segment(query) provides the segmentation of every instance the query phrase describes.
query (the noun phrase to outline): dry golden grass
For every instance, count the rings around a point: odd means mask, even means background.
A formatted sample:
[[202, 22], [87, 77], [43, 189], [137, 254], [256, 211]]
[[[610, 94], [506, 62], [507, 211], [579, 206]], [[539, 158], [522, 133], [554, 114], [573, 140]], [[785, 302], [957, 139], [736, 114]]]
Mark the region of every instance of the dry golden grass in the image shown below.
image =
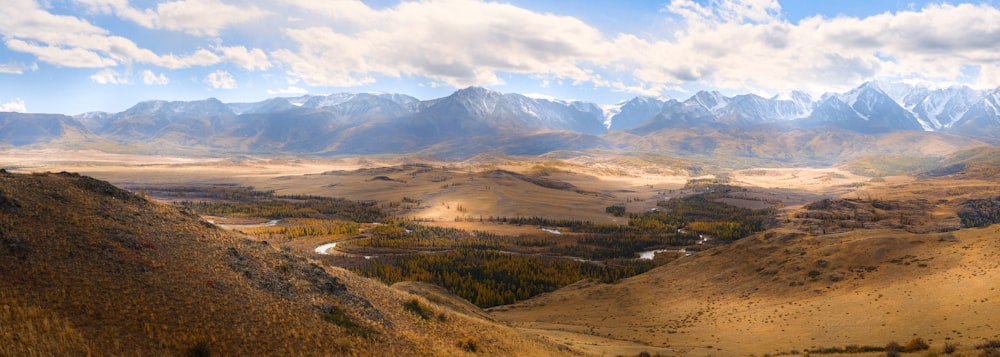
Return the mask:
[[211, 226], [172, 207], [153, 202], [93, 179], [72, 174], [12, 174], [0, 172], [0, 323], [0, 355], [180, 355], [201, 349], [220, 355], [462, 355], [468, 353], [457, 343], [466, 338], [476, 338], [478, 350], [491, 355], [560, 355], [559, 347], [506, 327], [444, 310], [429, 302], [423, 303], [443, 319], [424, 320], [403, 309], [410, 295], [340, 269], [320, 267], [313, 262]]
[[[493, 309], [493, 317], [547, 335], [577, 334], [584, 341], [596, 336], [617, 340], [638, 342], [652, 350], [670, 349], [681, 355], [749, 355], [845, 345], [883, 345], [891, 341], [903, 342], [919, 335], [939, 349], [948, 341], [968, 345], [999, 337], [991, 319], [1000, 314], [994, 282], [999, 278], [997, 227], [959, 232], [940, 241], [946, 235], [931, 236], [882, 231], [819, 238], [780, 234], [771, 238], [751, 238], [706, 254], [682, 258], [659, 269], [614, 285], [583, 283], [517, 305]], [[592, 351], [621, 353], [601, 345]]]
[[0, 346], [0, 355], [7, 356], [48, 356], [61, 355], [90, 356], [97, 355], [82, 334], [76, 330], [71, 322], [54, 314], [49, 310], [31, 305], [22, 297], [16, 296], [14, 291], [0, 292], [0, 299], [3, 303], [0, 307], [0, 321], [4, 322], [3, 329], [0, 329], [0, 341], [5, 341]]
[[[215, 338], [210, 346], [237, 342], [211, 333], [216, 325], [192, 327], [202, 335], [177, 334], [178, 323], [163, 316], [172, 311], [195, 311], [194, 322], [205, 316], [233, 325], [232, 316], [271, 316], [272, 323], [257, 317], [241, 317], [241, 336], [265, 341], [270, 346], [299, 341], [297, 353], [316, 346], [346, 353], [392, 353], [412, 349], [418, 353], [468, 354], [460, 344], [475, 339], [478, 353], [497, 355], [543, 355], [560, 353], [559, 344], [586, 354], [629, 355], [645, 351], [667, 355], [762, 355], [850, 345], [883, 345], [922, 337], [938, 352], [947, 343], [960, 343], [962, 355], [977, 355], [971, 347], [988, 339], [1000, 339], [994, 318], [1000, 315], [1000, 296], [995, 283], [1000, 277], [1000, 230], [997, 226], [940, 233], [937, 229], [954, 226], [956, 205], [965, 199], [997, 195], [1000, 186], [993, 177], [920, 179], [901, 176], [871, 180], [834, 168], [745, 169], [731, 175], [736, 184], [750, 188], [756, 199], [779, 200], [787, 210], [782, 217], [792, 217], [806, 203], [825, 197], [873, 201], [920, 202], [921, 229], [893, 228], [895, 216], [863, 229], [832, 230], [824, 235], [794, 219], [773, 230], [731, 244], [678, 259], [654, 271], [611, 285], [585, 281], [523, 303], [494, 309], [489, 314], [499, 322], [483, 322], [455, 305], [455, 298], [427, 289], [406, 289], [425, 297], [420, 301], [446, 320], [424, 319], [402, 308], [411, 295], [334, 268], [325, 269], [352, 293], [371, 303], [393, 327], [361, 314], [351, 316], [384, 336], [378, 343], [355, 337], [317, 317], [314, 300], [338, 305], [344, 301], [310, 292], [310, 282], [295, 282], [293, 300], [260, 291], [257, 280], [203, 262], [225, 260], [229, 246], [265, 261], [260, 271], [279, 268], [281, 260], [270, 247], [253, 245], [182, 218], [182, 230], [134, 232], [145, 225], [129, 225], [130, 232], [162, 237], [150, 242], [164, 248], [186, 234], [203, 238], [169, 250], [186, 252], [207, 250], [215, 255], [192, 255], [185, 271], [172, 271], [186, 257], [157, 255], [164, 249], [139, 249], [139, 255], [113, 249], [124, 243], [107, 242], [115, 270], [89, 280], [115, 291], [129, 292], [178, 279], [189, 283], [168, 296], [189, 294], [220, 303], [179, 305], [166, 296], [127, 294], [128, 299], [167, 306], [174, 310], [115, 305], [83, 292], [86, 302], [54, 309], [67, 294], [49, 287], [41, 293], [57, 297], [45, 299], [12, 290], [0, 291], [1, 305], [17, 306], [16, 316], [38, 316], [49, 321], [54, 341], [72, 341], [81, 335], [88, 343], [71, 351], [123, 351], [105, 336], [122, 333], [121, 342], [152, 345], [147, 354], [177, 352], [208, 336]], [[79, 169], [119, 183], [233, 183], [286, 194], [311, 194], [388, 202], [411, 198], [421, 202], [400, 211], [404, 216], [435, 220], [432, 224], [484, 230], [505, 229], [501, 234], [515, 234], [528, 228], [454, 221], [454, 216], [519, 215], [614, 222], [603, 207], [624, 202], [631, 212], [652, 206], [665, 195], [680, 195], [688, 173], [646, 161], [616, 162], [602, 158], [586, 157], [561, 161], [496, 158], [480, 162], [404, 167], [401, 159], [285, 161], [167, 163], [146, 157], [140, 166], [122, 162], [78, 164], [50, 161], [37, 167]], [[122, 312], [161, 327], [147, 335], [94, 324], [95, 318]], [[63, 263], [84, 264], [67, 252], [94, 253], [63, 242], [57, 264], [47, 260], [32, 277], [73, 276], [69, 272], [94, 268], [53, 270]], [[46, 199], [35, 218], [52, 216], [66, 222], [83, 222], [89, 216], [82, 211], [58, 212], [60, 196], [34, 193]], [[159, 205], [151, 213], [136, 208], [124, 211], [122, 219], [159, 223], [162, 217], [177, 217]], [[227, 271], [215, 280], [240, 292], [205, 296], [205, 280], [190, 278]], [[88, 237], [87, 230], [52, 230], [41, 225], [28, 231], [40, 237]], [[567, 183], [579, 190], [546, 188], [495, 169]], [[292, 242], [295, 249], [307, 252], [324, 240], [308, 237]], [[110, 321], [142, 332], [145, 327], [126, 318]], [[302, 331], [290, 336], [268, 334], [269, 329]], [[93, 227], [116, 227], [116, 219], [108, 218]], [[94, 315], [76, 316], [82, 308], [97, 310]], [[120, 283], [121, 276], [134, 277], [135, 283]], [[215, 307], [216, 313], [196, 312], [207, 306]], [[539, 342], [528, 335], [540, 335], [549, 342]], [[17, 226], [17, 221], [0, 222], [5, 227]], [[103, 212], [98, 204], [88, 212]]]
[[[239, 160], [203, 159], [111, 154], [92, 151], [80, 152], [49, 150], [45, 151], [19, 151], [0, 154], [0, 158], [19, 171], [63, 171], [78, 172], [122, 186], [147, 185], [237, 184], [263, 190], [273, 190], [282, 195], [296, 194], [317, 195], [358, 200], [373, 200], [381, 203], [400, 202], [405, 198], [419, 200], [419, 205], [410, 204], [397, 213], [407, 217], [436, 222], [454, 222], [456, 217], [503, 216], [543, 216], [561, 219], [576, 219], [610, 223], [626, 223], [623, 218], [610, 216], [603, 210], [609, 205], [623, 203], [634, 213], [656, 205], [660, 193], [681, 188], [690, 177], [687, 172], [673, 168], [673, 160], [664, 164], [638, 159], [622, 160], [612, 157], [582, 157], [564, 161], [524, 158], [494, 158], [456, 163], [415, 160], [404, 158], [344, 158], [303, 160], [268, 158], [246, 158]], [[521, 179], [517, 175], [571, 185], [573, 189], [554, 189]], [[508, 171], [515, 174], [497, 174], [497, 170]]]
[[733, 172], [730, 177], [734, 184], [765, 188], [778, 188], [817, 193], [834, 196], [851, 192], [860, 184], [870, 181], [870, 178], [856, 175], [839, 168], [755, 168], [753, 169], [741, 170]]
[[[650, 352], [659, 351], [671, 355], [726, 355], [775, 354], [819, 348], [858, 345], [882, 346], [891, 341], [902, 343], [921, 336], [938, 352], [948, 343], [959, 343], [968, 354], [978, 354], [971, 345], [1000, 338], [994, 317], [1000, 315], [1000, 294], [995, 283], [1000, 276], [1000, 226], [944, 232], [957, 227], [956, 206], [963, 198], [993, 197], [1000, 187], [995, 181], [940, 179], [909, 182], [894, 181], [843, 195], [855, 200], [859, 211], [871, 209], [872, 199], [900, 204], [894, 210], [878, 211], [887, 217], [882, 221], [868, 224], [867, 229], [847, 229], [822, 236], [798, 219], [780, 220], [783, 226], [733, 243], [679, 259], [657, 269], [612, 285], [584, 282], [511, 306], [494, 308], [490, 312], [498, 320], [578, 346], [597, 337], [646, 345]], [[596, 344], [588, 350], [595, 353], [633, 353], [632, 349], [610, 348], [608, 344]], [[896, 216], [903, 211], [921, 221], [901, 225]], [[790, 217], [807, 209], [796, 207], [782, 215]]]

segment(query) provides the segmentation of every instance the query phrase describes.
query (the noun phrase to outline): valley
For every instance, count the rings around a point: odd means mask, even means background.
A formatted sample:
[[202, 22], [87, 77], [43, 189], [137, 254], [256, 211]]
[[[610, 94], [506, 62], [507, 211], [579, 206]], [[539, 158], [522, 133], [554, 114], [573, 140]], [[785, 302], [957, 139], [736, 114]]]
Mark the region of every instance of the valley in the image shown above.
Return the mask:
[[675, 356], [1000, 357], [1000, 25], [999, 1], [946, 0], [875, 1], [703, 0], [616, 1], [403, 0], [273, 1], [197, 0], [7, 0], [0, 8], [0, 245], [0, 357], [97, 356]]
[[[80, 172], [194, 213], [251, 241], [266, 242], [275, 249], [358, 274], [417, 296], [436, 308], [508, 327], [573, 353], [600, 355], [634, 355], [644, 352], [663, 355], [779, 355], [860, 346], [884, 348], [887, 343], [921, 338], [939, 352], [947, 344], [974, 353], [976, 344], [999, 339], [993, 325], [1000, 293], [992, 287], [1000, 268], [995, 262], [998, 250], [995, 195], [1000, 187], [992, 178], [996, 149], [976, 149], [943, 156], [908, 173], [864, 159], [833, 167], [748, 168], [695, 174], [677, 161], [590, 153], [566, 158], [487, 156], [461, 161], [429, 160], [405, 156], [310, 158], [252, 157], [225, 159], [109, 154], [94, 152], [19, 151], [2, 156], [15, 172], [63, 171]], [[741, 216], [768, 209], [761, 228], [730, 237], [718, 229], [734, 219], [712, 215], [734, 209]], [[637, 229], [633, 246], [621, 246], [633, 234], [618, 228], [605, 246], [597, 232], [613, 227]], [[709, 203], [709, 212], [665, 217], [659, 212], [684, 212], [693, 201]], [[322, 208], [327, 197], [347, 199], [330, 211]], [[940, 168], [959, 164], [962, 169], [941, 176]], [[448, 274], [473, 274], [475, 280], [456, 280]], [[268, 214], [241, 208], [272, 207]], [[659, 221], [650, 232], [636, 227]], [[662, 251], [644, 260], [641, 252]], [[871, 176], [875, 168], [892, 174]], [[541, 281], [527, 272], [543, 273]]]

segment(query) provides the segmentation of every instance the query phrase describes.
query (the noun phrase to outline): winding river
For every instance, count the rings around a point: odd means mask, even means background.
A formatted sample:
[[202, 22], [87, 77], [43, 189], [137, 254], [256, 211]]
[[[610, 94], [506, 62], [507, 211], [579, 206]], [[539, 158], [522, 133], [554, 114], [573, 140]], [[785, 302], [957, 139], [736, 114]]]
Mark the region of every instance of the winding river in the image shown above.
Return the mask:
[[[681, 253], [685, 256], [690, 256], [692, 252], [687, 251], [685, 247], [681, 249], [661, 249], [639, 252], [639, 257], [636, 259], [647, 260], [653, 260], [656, 254], [666, 252]], [[316, 247], [314, 251], [318, 254], [325, 255], [330, 255], [334, 253], [329, 252], [335, 249], [338, 243], [334, 242], [332, 243], [327, 243]], [[578, 257], [567, 256], [563, 256], [563, 258], [569, 259], [582, 262], [590, 262], [597, 263], [597, 261], [590, 260]], [[699, 240], [697, 244], [702, 245], [711, 239], [703, 235], [699, 235]], [[561, 234], [561, 232], [553, 229], [541, 228], [541, 230], [554, 234]], [[366, 259], [370, 259], [374, 256], [362, 256]], [[525, 253], [507, 252], [513, 254], [523, 254]], [[359, 239], [367, 239], [365, 238], [356, 238]]]

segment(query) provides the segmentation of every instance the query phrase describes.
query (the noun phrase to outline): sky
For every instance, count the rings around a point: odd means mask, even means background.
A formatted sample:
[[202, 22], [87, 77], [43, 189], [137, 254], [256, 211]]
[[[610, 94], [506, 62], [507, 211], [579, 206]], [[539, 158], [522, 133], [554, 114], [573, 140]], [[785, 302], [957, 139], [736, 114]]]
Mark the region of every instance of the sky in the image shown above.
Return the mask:
[[214, 97], [226, 102], [254, 102], [269, 98], [347, 92], [397, 92], [425, 99], [442, 97], [467, 86], [480, 86], [498, 91], [608, 104], [641, 95], [686, 98], [700, 90], [717, 90], [727, 95], [754, 93], [768, 97], [801, 90], [814, 95], [846, 91], [870, 80], [912, 83], [936, 87], [966, 85], [979, 89], [1000, 88], [1000, 0], [961, 2], [874, 0], [632, 0], [628, 1], [530, 0], [489, 1], [467, 0], [5, 0], [0, 9], [0, 111], [77, 114], [93, 111], [119, 112], [145, 100], [197, 100]]

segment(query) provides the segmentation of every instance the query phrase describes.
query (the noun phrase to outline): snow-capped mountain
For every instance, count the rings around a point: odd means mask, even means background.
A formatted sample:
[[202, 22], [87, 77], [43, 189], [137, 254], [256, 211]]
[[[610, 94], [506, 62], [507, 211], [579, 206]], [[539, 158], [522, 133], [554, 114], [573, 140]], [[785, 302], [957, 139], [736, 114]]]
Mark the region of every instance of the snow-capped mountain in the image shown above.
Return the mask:
[[866, 133], [881, 133], [904, 130], [924, 130], [915, 116], [897, 103], [874, 82], [869, 82], [846, 93], [826, 95], [803, 123], [808, 126], [823, 126]]
[[667, 109], [681, 103], [673, 99], [666, 98], [662, 99], [644, 96], [639, 96], [627, 101], [623, 101], [614, 105], [607, 105], [600, 107], [605, 115], [605, 126], [610, 130], [626, 130], [634, 128]]
[[911, 111], [918, 119], [925, 130], [932, 131], [946, 130], [952, 127], [956, 121], [962, 118], [969, 109], [977, 102], [983, 99], [983, 93], [967, 87], [949, 87], [951, 88], [931, 90], [918, 88], [913, 91], [902, 102], [905, 108]]
[[640, 135], [647, 135], [663, 129], [684, 128], [717, 127], [721, 124], [716, 121], [719, 117], [715, 115], [702, 102], [693, 97], [681, 103], [671, 106], [648, 120], [637, 126], [627, 131]]
[[110, 113], [97, 111], [98, 112], [89, 112], [76, 115], [72, 117], [85, 126], [89, 131], [96, 131], [105, 125], [114, 118], [114, 114]]
[[234, 115], [233, 111], [225, 104], [215, 98], [209, 98], [204, 100], [190, 101], [172, 101], [154, 100], [141, 102], [123, 112], [116, 115], [118, 117], [157, 116], [192, 115], [202, 116], [211, 115]]
[[275, 98], [253, 103], [223, 103], [213, 98], [196, 101], [144, 101], [120, 113], [92, 112], [69, 117], [63, 116], [59, 125], [73, 130], [50, 130], [10, 119], [0, 144], [35, 142], [16, 135], [23, 127], [27, 137], [44, 141], [67, 133], [123, 143], [231, 148], [265, 152], [354, 153], [411, 152], [432, 148], [457, 153], [473, 153], [488, 150], [527, 153], [573, 148], [601, 147], [619, 138], [645, 137], [647, 144], [665, 138], [689, 138], [719, 132], [736, 133], [750, 131], [778, 132], [800, 130], [876, 135], [900, 131], [921, 132], [929, 130], [1000, 141], [1000, 90], [980, 91], [965, 87], [933, 88], [904, 84], [869, 82], [847, 92], [823, 94], [818, 100], [801, 91], [768, 98], [754, 94], [729, 96], [717, 91], [701, 91], [682, 101], [663, 98], [637, 97], [610, 105], [501, 92], [475, 87], [458, 90], [446, 97], [424, 100], [395, 93], [342, 93]]
[[338, 93], [327, 95], [307, 95], [296, 97], [283, 97], [273, 98], [258, 102], [248, 103], [233, 103], [227, 104], [235, 114], [247, 114], [270, 113], [301, 108], [314, 109], [333, 108], [352, 101], [371, 101], [374, 97], [406, 107], [411, 106], [420, 100], [404, 94], [375, 92], [377, 93]]
[[233, 125], [236, 114], [225, 104], [213, 97], [205, 100], [193, 101], [167, 101], [157, 100], [141, 102], [123, 112], [114, 114], [106, 124], [95, 131], [97, 134], [109, 136], [121, 140], [146, 140], [154, 138], [169, 137], [186, 142], [190, 142], [220, 134]]
[[309, 96], [302, 96], [304, 97], [292, 98], [285, 98], [281, 97], [268, 99], [263, 101], [250, 103], [232, 103], [228, 104], [231, 111], [238, 115], [286, 111], [301, 107], [301, 104], [305, 102]]
[[810, 96], [803, 92], [793, 92], [790, 98], [784, 100], [777, 97], [767, 99], [754, 94], [739, 95], [729, 99], [727, 105], [717, 111], [721, 117], [732, 117], [728, 121], [733, 123], [754, 124], [799, 119], [808, 116], [815, 104]]
[[648, 133], [666, 128], [695, 127], [704, 127], [719, 128], [753, 126], [787, 121], [807, 117], [816, 104], [809, 95], [803, 92], [793, 92], [789, 98], [778, 97], [766, 98], [753, 94], [749, 94], [727, 97], [716, 91], [701, 91], [683, 102], [664, 103], [664, 109], [647, 121], [631, 127], [632, 131], [638, 133]]
[[696, 103], [709, 112], [718, 115], [726, 108], [731, 99], [726, 97], [717, 91], [700, 91], [685, 102], [692, 102]]
[[982, 97], [970, 107], [965, 112], [961, 117], [952, 124], [948, 131], [962, 135], [978, 137], [990, 137], [995, 138], [1000, 137], [1000, 88], [983, 93]]
[[572, 102], [533, 98], [514, 93], [506, 94], [479, 87], [472, 87], [457, 91], [450, 96], [430, 101], [420, 105], [418, 111], [415, 115], [416, 120], [425, 122], [430, 126], [448, 125], [435, 132], [447, 132], [457, 130], [470, 130], [474, 127], [488, 128], [502, 133], [544, 130], [566, 130], [589, 134], [602, 134], [606, 129], [603, 125], [603, 113], [598, 106], [590, 103]]

